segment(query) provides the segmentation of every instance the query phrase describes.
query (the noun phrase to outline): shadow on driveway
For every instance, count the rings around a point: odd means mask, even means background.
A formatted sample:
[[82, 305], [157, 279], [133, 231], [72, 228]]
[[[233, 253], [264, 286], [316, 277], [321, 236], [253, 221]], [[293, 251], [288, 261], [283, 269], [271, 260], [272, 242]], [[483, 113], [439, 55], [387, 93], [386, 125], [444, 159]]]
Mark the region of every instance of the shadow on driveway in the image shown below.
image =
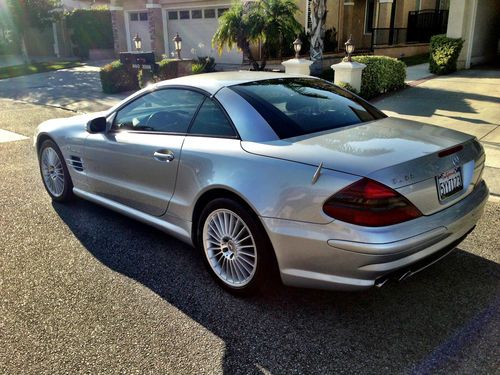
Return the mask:
[[345, 293], [298, 289], [280, 286], [264, 295], [247, 299], [238, 299], [222, 291], [211, 279], [205, 270], [200, 256], [196, 251], [159, 231], [83, 200], [78, 200], [67, 206], [53, 203], [54, 208], [78, 239], [95, 258], [111, 269], [136, 280], [225, 341], [224, 374], [261, 373], [264, 368], [274, 374], [309, 373], [421, 373], [434, 372], [448, 366], [448, 360], [472, 346], [479, 330], [488, 325], [500, 305], [497, 298], [499, 265], [461, 250], [457, 250], [439, 263], [401, 284], [390, 284], [384, 288], [361, 293]]

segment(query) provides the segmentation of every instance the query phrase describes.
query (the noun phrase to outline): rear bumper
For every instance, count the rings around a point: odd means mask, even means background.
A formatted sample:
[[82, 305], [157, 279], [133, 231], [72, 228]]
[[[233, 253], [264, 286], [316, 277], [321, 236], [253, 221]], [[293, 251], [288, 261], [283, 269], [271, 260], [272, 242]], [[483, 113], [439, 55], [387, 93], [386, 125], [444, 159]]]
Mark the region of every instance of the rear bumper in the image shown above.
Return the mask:
[[474, 227], [481, 216], [489, 194], [486, 184], [482, 181], [467, 197], [454, 205], [434, 214], [392, 226], [379, 228], [367, 228], [336, 221], [323, 225], [268, 218], [262, 218], [276, 254], [282, 279], [285, 284], [295, 286], [327, 289], [354, 290], [366, 289], [381, 283], [388, 277], [402, 275], [408, 271], [414, 273], [444, 256], [460, 243]]

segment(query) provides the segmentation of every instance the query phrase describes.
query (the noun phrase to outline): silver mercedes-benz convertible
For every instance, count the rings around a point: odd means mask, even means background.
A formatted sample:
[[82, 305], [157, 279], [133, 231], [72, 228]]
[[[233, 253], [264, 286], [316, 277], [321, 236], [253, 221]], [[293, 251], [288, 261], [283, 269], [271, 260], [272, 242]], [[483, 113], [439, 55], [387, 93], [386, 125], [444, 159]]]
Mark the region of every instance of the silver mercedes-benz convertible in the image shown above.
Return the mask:
[[46, 121], [37, 128], [35, 140], [43, 183], [52, 200], [64, 202], [76, 195], [156, 227], [200, 249], [209, 271], [222, 286], [234, 293], [245, 294], [259, 290], [276, 270], [286, 285], [329, 289], [358, 290], [382, 285], [389, 279], [401, 280], [423, 269], [446, 255], [472, 231], [483, 211], [489, 190], [482, 178], [485, 156], [482, 146], [473, 136], [439, 127], [388, 117], [364, 100], [326, 81], [312, 77], [256, 72], [232, 72], [188, 76], [158, 83], [139, 91], [106, 112]]

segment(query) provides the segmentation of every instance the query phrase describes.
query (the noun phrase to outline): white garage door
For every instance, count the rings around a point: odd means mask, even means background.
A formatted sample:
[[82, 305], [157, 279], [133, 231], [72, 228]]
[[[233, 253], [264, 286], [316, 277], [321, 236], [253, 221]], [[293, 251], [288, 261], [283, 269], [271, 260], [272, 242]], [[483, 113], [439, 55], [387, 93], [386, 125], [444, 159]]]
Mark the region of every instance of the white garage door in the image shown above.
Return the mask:
[[194, 58], [197, 56], [213, 56], [218, 63], [242, 64], [242, 53], [236, 49], [230, 51], [224, 50], [223, 54], [219, 56], [215, 48], [211, 53], [211, 41], [218, 25], [218, 18], [227, 8], [204, 8], [176, 10], [166, 10], [169, 52], [175, 51], [174, 44], [172, 40], [178, 32], [182, 39], [182, 48], [181, 57], [186, 58]]
[[135, 45], [133, 40], [136, 35], [139, 35], [142, 41], [142, 50], [148, 52], [146, 51], [151, 51], [151, 40], [149, 30], [148, 11], [132, 11], [131, 12], [127, 12], [129, 29], [129, 32], [127, 44], [129, 51], [135, 51]]

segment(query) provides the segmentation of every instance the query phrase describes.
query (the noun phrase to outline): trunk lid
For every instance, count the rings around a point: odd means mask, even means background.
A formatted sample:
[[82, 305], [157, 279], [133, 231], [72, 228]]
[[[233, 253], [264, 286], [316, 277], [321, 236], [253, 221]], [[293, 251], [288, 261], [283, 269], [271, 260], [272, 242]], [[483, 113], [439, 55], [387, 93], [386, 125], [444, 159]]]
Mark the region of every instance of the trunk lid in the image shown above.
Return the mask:
[[[448, 206], [467, 194], [469, 185], [477, 182], [484, 159], [482, 148], [473, 136], [452, 130], [402, 119], [386, 118], [372, 122], [359, 124], [316, 134], [260, 143], [242, 141], [242, 148], [248, 152], [265, 156], [294, 161], [317, 166], [322, 162], [325, 168], [371, 178], [399, 191], [409, 199], [425, 214], [430, 214]], [[464, 190], [445, 200], [440, 200], [436, 189], [435, 178], [441, 173], [453, 168], [458, 165], [462, 166]], [[446, 156], [439, 156], [439, 152], [457, 145], [463, 145], [462, 150]]]

